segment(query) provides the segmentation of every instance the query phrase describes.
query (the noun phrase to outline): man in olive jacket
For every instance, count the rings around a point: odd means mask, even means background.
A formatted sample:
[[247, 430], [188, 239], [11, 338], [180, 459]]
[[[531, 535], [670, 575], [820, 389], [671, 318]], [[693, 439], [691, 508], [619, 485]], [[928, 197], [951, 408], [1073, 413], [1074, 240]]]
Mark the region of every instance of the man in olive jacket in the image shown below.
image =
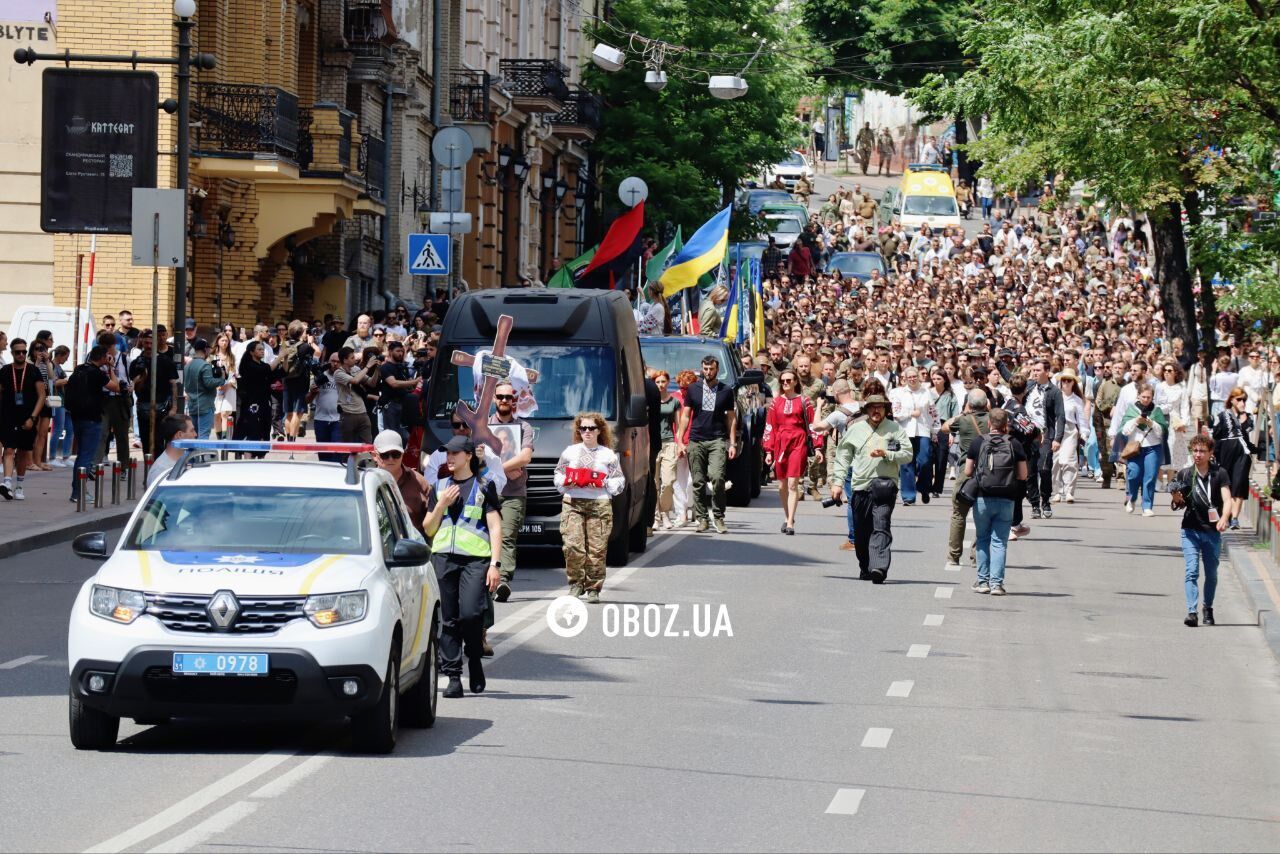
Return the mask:
[[886, 418], [889, 401], [881, 394], [872, 394], [863, 401], [862, 406], [867, 418], [848, 427], [836, 449], [836, 462], [831, 492], [832, 498], [843, 498], [843, 486], [847, 476], [850, 484], [850, 500], [854, 518], [855, 548], [860, 570], [860, 579], [869, 579], [876, 584], [883, 583], [887, 576], [891, 561], [891, 517], [897, 497], [898, 468], [912, 459], [912, 444], [900, 425]]
[[185, 366], [183, 376], [183, 386], [186, 392], [188, 413], [196, 430], [196, 439], [208, 439], [213, 426], [216, 391], [225, 384], [226, 379], [216, 375], [213, 366], [207, 361], [208, 343], [205, 339], [197, 338], [191, 342], [192, 357]]

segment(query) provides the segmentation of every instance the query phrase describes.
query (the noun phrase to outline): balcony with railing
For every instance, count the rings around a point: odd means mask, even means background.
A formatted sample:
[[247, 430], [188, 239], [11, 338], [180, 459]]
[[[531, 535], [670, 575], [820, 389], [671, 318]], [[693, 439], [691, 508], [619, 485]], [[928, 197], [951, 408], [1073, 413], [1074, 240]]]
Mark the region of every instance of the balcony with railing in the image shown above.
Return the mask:
[[570, 93], [566, 79], [569, 74], [568, 68], [555, 60], [535, 59], [504, 59], [499, 61], [504, 88], [512, 94], [515, 107], [525, 112], [558, 113], [564, 109], [566, 99]]
[[384, 140], [371, 134], [363, 134], [360, 142], [358, 169], [364, 177], [366, 191], [370, 198], [380, 202], [384, 201], [384, 184], [386, 176], [386, 149]]
[[299, 108], [297, 96], [279, 87], [250, 85], [205, 83], [197, 86], [193, 119], [197, 121], [193, 155], [199, 157], [215, 157], [244, 159], [297, 158], [299, 139]]
[[490, 94], [491, 78], [487, 72], [464, 69], [455, 69], [452, 73], [452, 83], [449, 95], [449, 113], [455, 122], [465, 122], [490, 123]]
[[564, 108], [551, 118], [552, 131], [558, 136], [564, 139], [573, 139], [581, 141], [593, 141], [599, 129], [601, 120], [601, 102], [594, 94], [581, 87], [575, 87], [567, 95]]

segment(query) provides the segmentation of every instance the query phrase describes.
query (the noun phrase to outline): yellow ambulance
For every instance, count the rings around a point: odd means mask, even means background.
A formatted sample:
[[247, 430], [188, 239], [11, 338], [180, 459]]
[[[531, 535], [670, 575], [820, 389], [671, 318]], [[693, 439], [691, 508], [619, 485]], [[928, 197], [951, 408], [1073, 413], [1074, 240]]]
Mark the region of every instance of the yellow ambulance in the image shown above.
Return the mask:
[[898, 219], [908, 233], [917, 231], [926, 223], [934, 232], [946, 226], [961, 226], [960, 212], [953, 185], [949, 173], [941, 166], [922, 164], [910, 164], [905, 171], [899, 188], [896, 192], [886, 191], [892, 217]]

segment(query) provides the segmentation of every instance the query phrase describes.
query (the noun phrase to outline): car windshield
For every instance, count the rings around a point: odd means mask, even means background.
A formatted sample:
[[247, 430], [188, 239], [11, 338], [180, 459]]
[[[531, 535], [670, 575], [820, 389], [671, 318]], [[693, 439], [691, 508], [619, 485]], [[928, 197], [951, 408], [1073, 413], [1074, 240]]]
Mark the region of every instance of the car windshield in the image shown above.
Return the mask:
[[795, 218], [788, 216], [780, 217], [769, 217], [769, 226], [771, 231], [776, 233], [799, 234], [802, 230], [802, 226]]
[[748, 207], [750, 211], [755, 212], [759, 211], [763, 206], [771, 202], [788, 202], [793, 200], [790, 194], [780, 190], [767, 190], [765, 191], [753, 191], [748, 198]]
[[368, 554], [369, 546], [368, 528], [362, 493], [351, 490], [298, 489], [284, 485], [229, 487], [164, 485], [153, 491], [124, 542], [125, 549], [146, 551]]
[[850, 254], [834, 256], [827, 262], [827, 272], [838, 270], [844, 275], [863, 274], [870, 274], [871, 270], [881, 268], [881, 259], [873, 255], [865, 255]]
[[748, 259], [761, 259], [767, 244], [760, 242], [732, 244], [730, 247], [730, 257], [732, 261]]
[[907, 196], [904, 201], [902, 215], [923, 216], [958, 216], [958, 212], [955, 199], [949, 196]]
[[[581, 412], [600, 412], [607, 420], [615, 416], [617, 375], [613, 350], [603, 346], [573, 346], [518, 344], [507, 346], [505, 354], [527, 370], [537, 370], [538, 378], [532, 389], [538, 406], [533, 418], [558, 420], [571, 419]], [[437, 372], [431, 383], [431, 412], [433, 418], [448, 418], [461, 398], [474, 408], [476, 395], [472, 367], [452, 365], [452, 347], [440, 352]], [[467, 345], [462, 350], [472, 352], [489, 345]]]
[[660, 370], [667, 373], [673, 383], [681, 370], [690, 370], [701, 376], [701, 361], [706, 355], [714, 356], [720, 363], [719, 379], [731, 383], [738, 373], [730, 366], [726, 366], [726, 351], [723, 345], [713, 342], [688, 342], [676, 343], [660, 339], [642, 340], [641, 346], [646, 368]]
[[806, 165], [804, 158], [799, 153], [792, 153], [778, 165], [793, 167], [802, 167]]

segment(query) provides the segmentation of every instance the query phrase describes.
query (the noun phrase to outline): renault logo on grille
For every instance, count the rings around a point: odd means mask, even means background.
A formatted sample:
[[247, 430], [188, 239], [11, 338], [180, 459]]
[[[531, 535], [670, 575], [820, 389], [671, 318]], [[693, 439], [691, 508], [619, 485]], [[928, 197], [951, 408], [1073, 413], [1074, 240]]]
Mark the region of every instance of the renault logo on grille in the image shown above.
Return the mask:
[[234, 622], [240, 611], [240, 606], [234, 594], [230, 591], [223, 590], [216, 593], [210, 601], [207, 610], [211, 620], [218, 629], [226, 629]]

